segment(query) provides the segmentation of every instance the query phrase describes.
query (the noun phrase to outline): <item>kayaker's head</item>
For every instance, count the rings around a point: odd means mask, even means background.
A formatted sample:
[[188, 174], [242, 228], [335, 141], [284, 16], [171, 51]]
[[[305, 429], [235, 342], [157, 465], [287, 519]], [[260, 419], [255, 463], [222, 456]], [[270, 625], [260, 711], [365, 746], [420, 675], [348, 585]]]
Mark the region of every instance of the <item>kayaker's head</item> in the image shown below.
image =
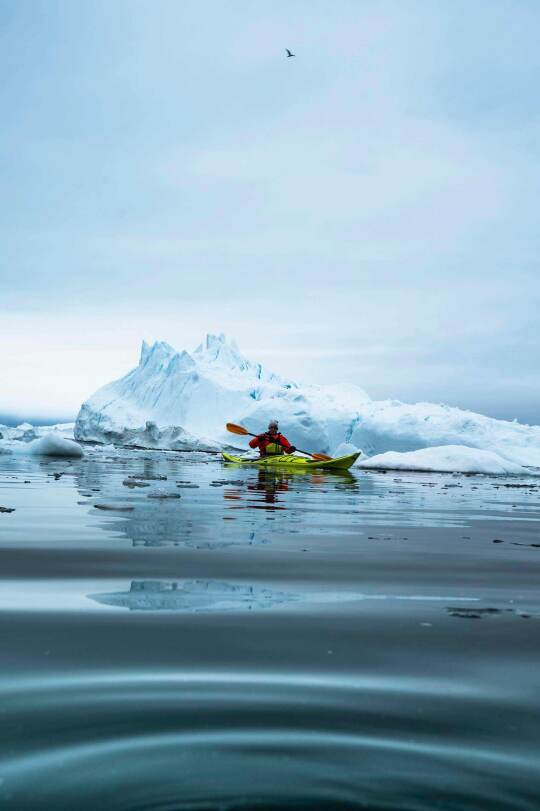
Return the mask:
[[278, 432], [278, 421], [276, 420], [270, 420], [269, 424], [268, 425], [268, 429], [269, 433], [273, 434], [277, 434]]

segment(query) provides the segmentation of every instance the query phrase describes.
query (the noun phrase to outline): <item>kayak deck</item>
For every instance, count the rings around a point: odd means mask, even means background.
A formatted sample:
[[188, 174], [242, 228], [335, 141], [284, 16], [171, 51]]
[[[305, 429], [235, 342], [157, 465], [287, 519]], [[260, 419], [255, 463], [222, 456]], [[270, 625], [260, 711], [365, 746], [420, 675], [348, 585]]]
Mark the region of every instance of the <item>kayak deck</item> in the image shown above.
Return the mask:
[[258, 459], [251, 459], [223, 452], [222, 457], [225, 462], [261, 467], [269, 469], [276, 469], [303, 472], [307, 470], [318, 470], [322, 469], [331, 470], [348, 470], [362, 453], [359, 452], [325, 461], [312, 460], [302, 457], [292, 455], [288, 456], [274, 456], [262, 457]]

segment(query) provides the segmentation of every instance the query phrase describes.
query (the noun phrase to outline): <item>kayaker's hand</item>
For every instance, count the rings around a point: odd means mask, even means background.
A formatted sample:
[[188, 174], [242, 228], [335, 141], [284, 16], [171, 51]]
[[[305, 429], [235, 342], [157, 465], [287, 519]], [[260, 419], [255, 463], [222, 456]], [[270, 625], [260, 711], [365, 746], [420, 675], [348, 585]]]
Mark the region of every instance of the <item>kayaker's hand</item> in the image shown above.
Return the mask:
[[293, 453], [297, 450], [295, 446], [291, 445], [289, 449], [288, 448], [288, 452], [292, 454]]

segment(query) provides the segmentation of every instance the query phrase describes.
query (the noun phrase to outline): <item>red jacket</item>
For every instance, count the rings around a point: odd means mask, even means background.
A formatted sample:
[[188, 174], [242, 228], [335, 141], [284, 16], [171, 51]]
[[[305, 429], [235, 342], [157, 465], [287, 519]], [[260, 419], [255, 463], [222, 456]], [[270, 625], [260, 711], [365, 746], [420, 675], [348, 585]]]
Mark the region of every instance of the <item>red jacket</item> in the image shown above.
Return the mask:
[[271, 434], [267, 432], [259, 435], [251, 440], [248, 445], [252, 448], [258, 448], [261, 456], [265, 455], [267, 446], [272, 443], [277, 443], [282, 445], [285, 453], [293, 453], [293, 448], [287, 439], [281, 433]]

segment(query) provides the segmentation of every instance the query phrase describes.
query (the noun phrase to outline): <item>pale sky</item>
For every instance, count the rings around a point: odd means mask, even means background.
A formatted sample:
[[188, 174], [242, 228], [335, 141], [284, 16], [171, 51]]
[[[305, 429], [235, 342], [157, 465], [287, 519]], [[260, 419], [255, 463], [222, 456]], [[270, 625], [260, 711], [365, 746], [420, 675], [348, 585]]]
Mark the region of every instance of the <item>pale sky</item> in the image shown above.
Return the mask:
[[492, 415], [538, 423], [540, 336], [538, 192], [540, 185], [540, 2], [487, 0], [381, 0], [169, 2], [162, 0], [0, 0], [0, 53], [2, 126], [0, 130], [0, 415], [73, 417], [86, 396], [136, 365], [141, 340], [165, 340], [180, 349], [193, 349], [208, 331], [223, 331], [236, 339], [245, 354], [284, 375], [308, 382], [356, 382], [375, 398], [446, 402]]

